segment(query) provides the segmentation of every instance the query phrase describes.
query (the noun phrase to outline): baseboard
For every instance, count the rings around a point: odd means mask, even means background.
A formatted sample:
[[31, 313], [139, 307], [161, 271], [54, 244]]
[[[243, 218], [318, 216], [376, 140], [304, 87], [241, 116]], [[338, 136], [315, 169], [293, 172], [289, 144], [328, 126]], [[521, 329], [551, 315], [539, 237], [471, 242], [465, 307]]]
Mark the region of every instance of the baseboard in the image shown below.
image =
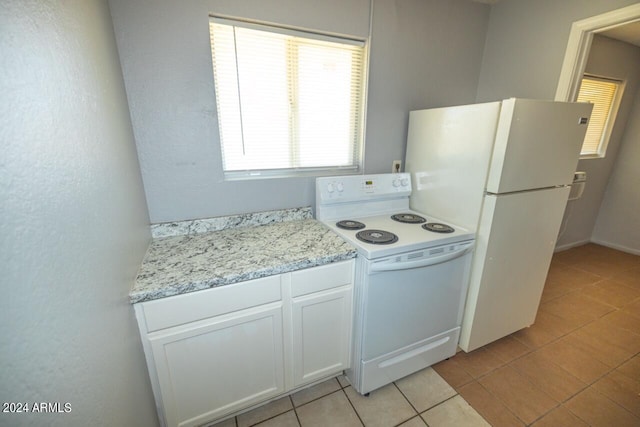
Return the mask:
[[640, 255], [640, 251], [639, 249], [631, 248], [621, 245], [597, 239], [591, 239], [591, 242], [600, 245], [604, 246], [624, 252], [629, 253], [635, 255]]
[[591, 242], [591, 240], [586, 239], [588, 240], [583, 240], [575, 242], [568, 243], [560, 246], [556, 246], [554, 250], [554, 253], [564, 251], [570, 249], [574, 247], [581, 246]]

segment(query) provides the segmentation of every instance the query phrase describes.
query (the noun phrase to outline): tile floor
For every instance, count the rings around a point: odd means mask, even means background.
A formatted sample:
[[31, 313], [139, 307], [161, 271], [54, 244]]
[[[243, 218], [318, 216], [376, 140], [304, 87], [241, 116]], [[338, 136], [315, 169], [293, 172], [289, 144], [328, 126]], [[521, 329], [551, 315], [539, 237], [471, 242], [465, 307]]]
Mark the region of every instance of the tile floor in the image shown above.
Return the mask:
[[216, 427], [273, 426], [401, 426], [406, 427], [525, 426], [640, 426], [640, 257], [591, 244], [555, 254], [553, 259], [536, 321], [533, 326], [470, 353], [459, 352], [456, 356], [375, 391], [368, 398], [358, 395], [343, 377], [332, 379], [223, 422]]

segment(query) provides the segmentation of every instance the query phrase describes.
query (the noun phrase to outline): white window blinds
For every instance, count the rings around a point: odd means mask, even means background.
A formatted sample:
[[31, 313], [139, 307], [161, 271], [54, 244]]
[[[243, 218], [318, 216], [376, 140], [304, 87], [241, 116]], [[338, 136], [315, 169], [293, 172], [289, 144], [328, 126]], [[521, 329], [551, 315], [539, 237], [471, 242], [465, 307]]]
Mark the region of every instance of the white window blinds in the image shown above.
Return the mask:
[[582, 80], [577, 100], [577, 102], [589, 102], [594, 104], [592, 113], [581, 152], [581, 156], [590, 157], [604, 157], [608, 141], [616, 114], [619, 101], [619, 92], [621, 85], [620, 81], [605, 79], [589, 76], [585, 76]]
[[211, 17], [210, 23], [211, 44], [219, 126], [224, 169], [226, 178], [240, 178], [249, 176], [290, 175], [299, 172], [316, 172], [323, 169], [339, 169], [356, 171], [361, 167], [364, 70], [364, 42], [357, 41]]

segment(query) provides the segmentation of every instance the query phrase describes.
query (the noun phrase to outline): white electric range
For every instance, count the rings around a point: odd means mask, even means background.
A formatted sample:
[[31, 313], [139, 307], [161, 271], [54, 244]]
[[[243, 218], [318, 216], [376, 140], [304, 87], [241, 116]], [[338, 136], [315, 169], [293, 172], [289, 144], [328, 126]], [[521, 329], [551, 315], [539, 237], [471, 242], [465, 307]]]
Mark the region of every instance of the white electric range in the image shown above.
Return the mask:
[[455, 354], [466, 296], [474, 236], [473, 232], [429, 215], [409, 209], [411, 186], [410, 174], [400, 173], [316, 178], [316, 218], [357, 248], [355, 294], [354, 341], [350, 368], [346, 373], [354, 388], [363, 395], [367, 393]]

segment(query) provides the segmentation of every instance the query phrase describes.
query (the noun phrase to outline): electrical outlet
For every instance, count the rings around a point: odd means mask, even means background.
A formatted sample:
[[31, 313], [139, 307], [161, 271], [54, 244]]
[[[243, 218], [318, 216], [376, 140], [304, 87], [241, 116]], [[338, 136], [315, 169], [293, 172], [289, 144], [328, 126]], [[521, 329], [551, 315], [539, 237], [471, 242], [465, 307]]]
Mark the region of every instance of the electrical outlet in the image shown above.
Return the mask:
[[401, 171], [402, 164], [401, 160], [394, 160], [392, 164], [392, 173], [400, 173]]

